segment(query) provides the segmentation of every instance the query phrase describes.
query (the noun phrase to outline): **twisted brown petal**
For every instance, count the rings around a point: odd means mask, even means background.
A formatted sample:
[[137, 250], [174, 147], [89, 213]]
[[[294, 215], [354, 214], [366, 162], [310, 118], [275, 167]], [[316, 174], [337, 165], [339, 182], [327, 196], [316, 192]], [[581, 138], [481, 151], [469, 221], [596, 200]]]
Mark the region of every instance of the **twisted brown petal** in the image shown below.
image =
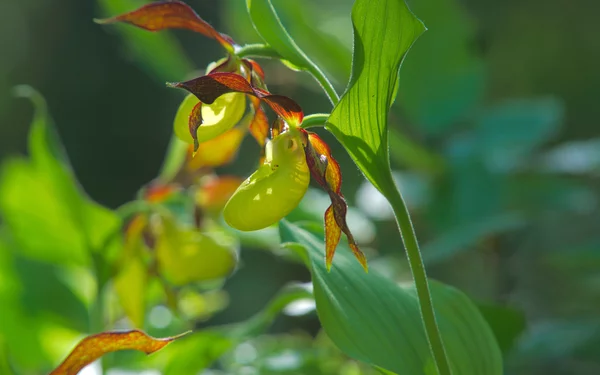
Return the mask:
[[304, 146], [307, 163], [313, 177], [317, 182], [328, 194], [331, 200], [331, 204], [326, 211], [324, 216], [325, 226], [326, 262], [327, 269], [330, 270], [336, 248], [342, 232], [346, 235], [350, 247], [354, 255], [367, 273], [368, 267], [366, 258], [356, 243], [349, 229], [346, 221], [346, 217], [348, 206], [341, 192], [341, 185], [342, 179], [339, 165], [336, 160], [332, 157], [329, 146], [315, 134], [304, 131], [306, 141]]

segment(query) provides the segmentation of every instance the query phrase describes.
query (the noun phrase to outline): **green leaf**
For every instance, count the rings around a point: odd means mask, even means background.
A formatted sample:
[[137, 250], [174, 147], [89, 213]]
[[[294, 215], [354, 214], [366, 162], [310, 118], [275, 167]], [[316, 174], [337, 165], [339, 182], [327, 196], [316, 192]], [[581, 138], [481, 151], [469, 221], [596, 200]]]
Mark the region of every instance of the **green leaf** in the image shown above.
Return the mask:
[[425, 28], [421, 21], [414, 16], [403, 0], [356, 0], [351, 14], [354, 27], [354, 52], [351, 78], [345, 93], [334, 109], [326, 126], [344, 146], [354, 161], [366, 177], [389, 201], [393, 209], [406, 250], [414, 280], [426, 338], [434, 358], [432, 366], [442, 375], [450, 375], [451, 371], [445, 348], [440, 335], [428, 281], [415, 234], [406, 204], [396, 187], [391, 173], [388, 148], [388, 112], [398, 89], [398, 71], [405, 55], [415, 41], [423, 32]]
[[[319, 237], [283, 220], [279, 226], [282, 242], [300, 243], [306, 250], [310, 260], [308, 265], [311, 270], [318, 315], [327, 334], [345, 354], [369, 364], [397, 374], [435, 374], [436, 370], [422, 325], [416, 291], [412, 284], [398, 284], [373, 270], [367, 274], [363, 272], [359, 264], [353, 260], [350, 250], [344, 246], [337, 254], [332, 272], [327, 272], [324, 260], [324, 246]], [[449, 355], [453, 375], [465, 375], [482, 374], [491, 375], [502, 374], [502, 357], [492, 332], [474, 304], [461, 291], [432, 280], [430, 285], [442, 336]]]
[[381, 0], [373, 1], [357, 0], [353, 8], [352, 17], [354, 28], [354, 52], [351, 78], [345, 93], [329, 118], [327, 127], [345, 147], [360, 169], [374, 186], [383, 193], [396, 189], [390, 171], [387, 124], [388, 112], [394, 98], [394, 90], [397, 86], [398, 72], [402, 60], [413, 43], [425, 31], [425, 26], [410, 11], [403, 0]]
[[29, 136], [29, 144], [30, 160], [14, 159], [5, 163], [0, 170], [0, 214], [11, 232], [11, 236], [23, 254], [41, 260], [70, 264], [88, 264], [91, 250], [107, 252], [106, 236], [117, 231], [121, 221], [109, 210], [88, 199], [78, 185], [46, 111], [46, 105], [40, 94], [26, 86], [18, 86], [15, 91], [18, 96], [27, 97], [33, 101], [36, 109]]

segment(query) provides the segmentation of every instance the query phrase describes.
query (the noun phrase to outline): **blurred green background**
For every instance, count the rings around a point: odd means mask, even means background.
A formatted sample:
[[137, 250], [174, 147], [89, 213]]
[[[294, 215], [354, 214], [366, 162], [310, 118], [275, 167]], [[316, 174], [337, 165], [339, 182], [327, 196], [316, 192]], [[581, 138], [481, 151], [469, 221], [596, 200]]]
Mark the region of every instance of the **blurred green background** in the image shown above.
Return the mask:
[[[430, 0], [407, 2], [429, 29], [408, 53], [400, 74], [400, 90], [390, 115], [392, 167], [411, 210], [430, 276], [462, 289], [479, 305], [493, 327], [504, 353], [506, 374], [600, 374], [600, 146], [599, 107], [600, 87], [596, 17], [600, 4], [593, 1], [551, 1]], [[145, 2], [130, 0], [3, 0], [0, 4], [0, 154], [3, 161], [26, 153], [27, 136], [33, 113], [30, 102], [12, 97], [11, 88], [21, 83], [33, 86], [43, 95], [80, 185], [94, 201], [112, 209], [134, 198], [137, 191], [158, 174], [172, 131], [172, 120], [183, 94], [165, 87], [165, 81], [179, 81], [196, 75], [224, 53], [216, 43], [192, 32], [140, 33], [129, 28], [97, 25], [91, 19], [131, 10]], [[0, 351], [7, 367], [25, 374], [44, 373], [66, 354], [78, 332], [88, 332], [85, 287], [68, 280], [61, 268], [23, 254], [19, 243], [0, 243]], [[307, 314], [288, 313], [277, 318], [268, 335], [241, 344], [227, 354], [217, 367], [230, 374], [358, 374], [370, 371], [346, 360], [319, 331], [319, 321], [308, 305]], [[349, 78], [352, 36], [350, 16], [352, 1], [301, 1], [272, 0], [284, 23], [299, 45], [324, 69], [341, 93]], [[387, 203], [363, 178], [341, 146], [324, 130], [317, 131], [330, 145], [344, 172], [343, 193], [354, 208], [349, 225], [367, 251], [372, 265], [401, 281], [410, 278], [397, 229]], [[243, 321], [259, 311], [286, 282], [310, 280], [306, 269], [243, 241], [240, 268], [208, 302], [221, 306], [196, 323], [200, 327]], [[263, 62], [270, 91], [295, 98], [306, 114], [330, 111], [331, 106], [315, 81], [305, 73], [294, 73], [278, 62]], [[241, 0], [219, 1], [190, 0], [186, 1], [206, 20], [241, 43], [259, 42]], [[246, 177], [253, 171], [260, 149], [251, 139], [246, 139], [236, 161], [220, 171]], [[311, 192], [292, 218], [319, 217], [328, 203], [321, 192]], [[172, 316], [161, 306], [148, 309], [149, 331], [163, 333], [159, 317]], [[135, 369], [142, 356], [114, 354], [107, 363]], [[79, 284], [86, 279], [85, 270], [65, 266]], [[16, 314], [27, 318], [12, 322]]]

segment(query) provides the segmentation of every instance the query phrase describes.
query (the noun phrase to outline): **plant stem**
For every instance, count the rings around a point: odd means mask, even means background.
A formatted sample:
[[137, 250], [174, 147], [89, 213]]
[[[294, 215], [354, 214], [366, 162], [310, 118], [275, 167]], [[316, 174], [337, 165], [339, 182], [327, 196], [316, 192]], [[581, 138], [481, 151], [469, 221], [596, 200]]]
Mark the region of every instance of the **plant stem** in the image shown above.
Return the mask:
[[423, 322], [426, 334], [435, 362], [437, 366], [439, 375], [451, 375], [451, 370], [449, 365], [446, 351], [442, 341], [434, 310], [426, 272], [417, 240], [407, 207], [401, 194], [398, 189], [391, 189], [386, 194], [392, 206], [406, 251], [410, 267], [415, 284]]
[[333, 86], [322, 70], [315, 64], [307, 58], [307, 59], [310, 64], [307, 70], [317, 81], [321, 86], [327, 95], [329, 99], [333, 106], [337, 105], [340, 99], [338, 94]]
[[[323, 89], [334, 106], [339, 102], [339, 96], [331, 83], [324, 73], [315, 63], [302, 53], [306, 64], [307, 65], [299, 68], [308, 72], [314, 77]], [[283, 59], [271, 46], [264, 44], [249, 44], [236, 49], [235, 55], [240, 58], [252, 57], [259, 58], [271, 58], [283, 60]]]
[[330, 115], [331, 114], [320, 113], [316, 113], [318, 114], [312, 114], [304, 117], [304, 118], [302, 122], [301, 127], [305, 129], [313, 127], [322, 126], [325, 124]]
[[235, 52], [234, 52], [237, 57], [242, 58], [254, 57], [263, 58], [272, 58], [281, 59], [281, 56], [270, 46], [266, 44], [262, 44], [250, 44], [236, 48]]

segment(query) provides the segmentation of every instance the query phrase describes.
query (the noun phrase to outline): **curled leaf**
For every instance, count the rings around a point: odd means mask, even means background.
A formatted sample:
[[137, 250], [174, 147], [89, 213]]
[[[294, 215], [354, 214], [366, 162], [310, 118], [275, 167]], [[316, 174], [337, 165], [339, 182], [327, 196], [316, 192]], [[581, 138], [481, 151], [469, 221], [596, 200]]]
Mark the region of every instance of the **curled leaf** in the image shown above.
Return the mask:
[[276, 114], [282, 118], [291, 126], [297, 126], [302, 122], [303, 114], [301, 107], [294, 101], [288, 97], [281, 95], [276, 95], [260, 88], [254, 87], [241, 75], [233, 73], [226, 73], [216, 72], [184, 82], [169, 83], [168, 86], [184, 89], [195, 95], [201, 102], [209, 104], [213, 103], [218, 98], [225, 94], [232, 93], [242, 93], [254, 96], [262, 100], [270, 106]]
[[185, 29], [200, 33], [210, 38], [215, 39], [224, 47], [229, 51], [233, 52], [235, 43], [228, 35], [220, 33], [198, 15], [193, 9], [183, 2], [174, 0], [176, 1], [161, 1], [148, 4], [130, 12], [110, 18], [96, 20], [97, 23], [103, 24], [107, 24], [119, 22], [125, 22], [149, 31], [158, 31], [168, 29]]
[[346, 221], [346, 217], [348, 206], [341, 192], [341, 185], [342, 179], [339, 165], [332, 155], [329, 146], [314, 133], [303, 131], [305, 138], [304, 145], [307, 163], [313, 177], [317, 182], [329, 195], [331, 203], [324, 215], [325, 227], [326, 259], [326, 265], [328, 270], [330, 270], [336, 248], [340, 240], [341, 232], [346, 234], [350, 248], [356, 258], [362, 266], [368, 273], [368, 267], [366, 258], [356, 243]]
[[87, 365], [91, 363], [105, 354], [116, 351], [125, 350], [138, 350], [148, 354], [158, 351], [173, 341], [188, 333], [186, 332], [177, 336], [165, 338], [154, 338], [139, 330], [132, 330], [123, 332], [105, 332], [89, 336], [85, 338], [73, 349], [69, 355], [50, 375], [75, 375]]

